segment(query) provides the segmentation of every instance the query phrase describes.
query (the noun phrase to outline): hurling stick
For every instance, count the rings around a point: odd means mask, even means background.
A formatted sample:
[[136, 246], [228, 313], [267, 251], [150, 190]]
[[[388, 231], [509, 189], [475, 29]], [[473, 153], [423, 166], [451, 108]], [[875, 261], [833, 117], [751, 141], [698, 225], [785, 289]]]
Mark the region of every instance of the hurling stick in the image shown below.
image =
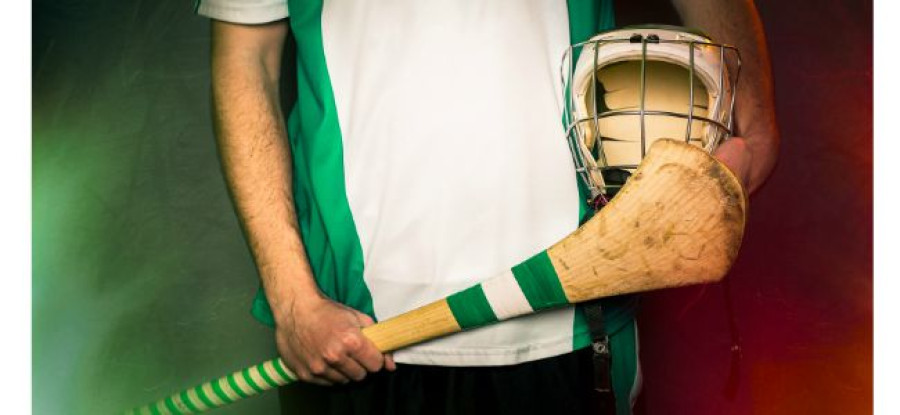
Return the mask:
[[578, 229], [556, 244], [495, 277], [438, 301], [364, 329], [364, 333], [381, 351], [389, 351], [455, 332], [546, 309], [616, 295], [718, 281], [726, 274], [738, 254], [743, 235], [748, 197], [738, 178], [716, 159], [699, 148], [675, 140], [659, 140], [654, 144], [638, 169], [612, 201]]
[[[675, 140], [656, 141], [640, 166], [613, 200], [592, 218], [560, 242], [495, 277], [445, 298], [363, 329], [363, 333], [380, 351], [387, 352], [439, 337], [537, 311], [609, 296], [717, 281], [725, 275], [738, 254], [744, 230], [748, 196], [738, 179], [723, 165], [703, 150]], [[170, 413], [199, 413], [294, 381], [298, 378], [277, 358], [174, 395], [131, 412], [143, 414]]]

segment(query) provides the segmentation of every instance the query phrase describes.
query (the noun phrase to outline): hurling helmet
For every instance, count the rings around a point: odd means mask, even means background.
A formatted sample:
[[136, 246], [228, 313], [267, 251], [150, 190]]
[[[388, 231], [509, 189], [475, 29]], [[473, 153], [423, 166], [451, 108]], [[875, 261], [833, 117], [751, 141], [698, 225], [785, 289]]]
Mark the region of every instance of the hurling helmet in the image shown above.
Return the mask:
[[740, 70], [740, 55], [735, 47], [716, 43], [699, 31], [673, 26], [635, 26], [600, 33], [588, 40], [571, 46], [564, 54], [561, 67], [562, 83], [565, 96], [564, 120], [567, 138], [578, 173], [588, 188], [592, 200], [606, 200], [614, 195], [641, 161], [652, 143], [661, 138], [679, 139], [712, 152], [718, 144], [732, 135], [735, 88]]

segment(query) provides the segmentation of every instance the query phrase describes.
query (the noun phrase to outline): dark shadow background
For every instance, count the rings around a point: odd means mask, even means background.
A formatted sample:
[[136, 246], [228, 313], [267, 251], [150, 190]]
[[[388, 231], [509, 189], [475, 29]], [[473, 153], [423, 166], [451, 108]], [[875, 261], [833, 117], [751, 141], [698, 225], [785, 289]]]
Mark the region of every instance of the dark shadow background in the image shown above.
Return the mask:
[[[193, 15], [189, 1], [37, 0], [33, 4], [33, 409], [35, 414], [111, 414], [275, 355], [271, 332], [251, 319], [247, 310], [256, 286], [254, 269], [228, 200], [215, 153], [209, 113], [208, 20]], [[833, 0], [758, 0], [773, 59], [783, 143], [780, 162], [767, 185], [753, 197], [744, 249], [726, 283], [646, 294], [640, 319], [645, 380], [640, 410], [648, 414], [858, 414], [872, 411], [872, 7], [869, 1]], [[620, 1], [618, 5], [619, 23], [678, 23], [664, 0]], [[276, 413], [276, 395], [271, 393], [216, 412], [224, 414]]]

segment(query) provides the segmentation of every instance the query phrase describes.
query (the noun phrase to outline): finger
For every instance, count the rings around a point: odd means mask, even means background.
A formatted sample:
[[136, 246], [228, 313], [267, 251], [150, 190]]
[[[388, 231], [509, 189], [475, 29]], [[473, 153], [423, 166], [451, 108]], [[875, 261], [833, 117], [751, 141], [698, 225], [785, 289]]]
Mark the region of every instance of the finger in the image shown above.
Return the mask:
[[345, 383], [349, 382], [348, 377], [343, 375], [340, 371], [336, 370], [330, 363], [324, 360], [317, 360], [309, 363], [309, 372], [312, 377], [329, 382], [329, 384], [336, 383]]
[[395, 371], [396, 369], [396, 363], [394, 362], [393, 355], [390, 353], [384, 355], [384, 362], [385, 360], [384, 366], [386, 370], [391, 371]]
[[330, 386], [334, 383], [324, 378], [313, 375], [307, 370], [302, 370], [294, 372], [297, 374], [299, 380], [303, 382], [314, 384], [321, 386]]
[[360, 380], [366, 376], [366, 369], [364, 368], [351, 357], [343, 344], [336, 344], [323, 354], [324, 361], [328, 367], [338, 372], [347, 379]]
[[359, 362], [348, 356], [332, 366], [343, 375], [350, 379], [357, 381], [364, 379], [367, 374], [367, 370]]
[[321, 378], [323, 378], [329, 382], [329, 384], [345, 384], [350, 382], [350, 377], [347, 376], [339, 370], [334, 368], [328, 367], [330, 368], [326, 368]]
[[323, 378], [317, 377], [312, 377], [312, 376], [308, 379], [303, 381], [321, 386], [333, 386], [334, 382], [329, 381]]
[[[358, 352], [351, 348], [351, 355], [367, 370], [371, 372], [376, 372], [382, 368], [386, 362], [385, 357], [368, 338], [363, 335], [364, 339], [363, 343]], [[366, 314], [357, 312], [357, 319], [363, 328], [376, 324], [374, 320]]]
[[378, 372], [384, 365], [384, 356], [369, 339], [359, 334], [352, 336], [348, 336], [344, 338], [344, 345], [350, 357], [361, 365], [369, 372]]

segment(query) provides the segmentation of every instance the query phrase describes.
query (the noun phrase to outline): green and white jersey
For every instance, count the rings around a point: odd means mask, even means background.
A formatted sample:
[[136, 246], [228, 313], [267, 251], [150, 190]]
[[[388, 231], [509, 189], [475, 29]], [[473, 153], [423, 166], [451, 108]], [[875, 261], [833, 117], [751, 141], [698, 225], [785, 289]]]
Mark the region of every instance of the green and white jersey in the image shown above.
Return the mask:
[[[561, 58], [568, 45], [612, 26], [612, 1], [514, 0], [475, 1], [455, 0], [305, 0], [275, 1], [202, 0], [197, 11], [209, 17], [239, 23], [259, 23], [288, 17], [297, 45], [298, 102], [289, 115], [288, 127], [294, 163], [294, 193], [301, 233], [320, 289], [334, 299], [383, 320], [446, 296], [498, 274], [562, 239], [577, 227], [584, 209], [561, 121], [563, 106], [559, 69]], [[397, 362], [451, 366], [507, 365], [558, 355], [589, 345], [589, 333], [580, 313], [570, 307], [514, 319], [395, 352]], [[273, 319], [263, 296], [258, 294], [253, 314], [270, 325]], [[613, 313], [607, 327], [630, 322], [631, 311]]]

